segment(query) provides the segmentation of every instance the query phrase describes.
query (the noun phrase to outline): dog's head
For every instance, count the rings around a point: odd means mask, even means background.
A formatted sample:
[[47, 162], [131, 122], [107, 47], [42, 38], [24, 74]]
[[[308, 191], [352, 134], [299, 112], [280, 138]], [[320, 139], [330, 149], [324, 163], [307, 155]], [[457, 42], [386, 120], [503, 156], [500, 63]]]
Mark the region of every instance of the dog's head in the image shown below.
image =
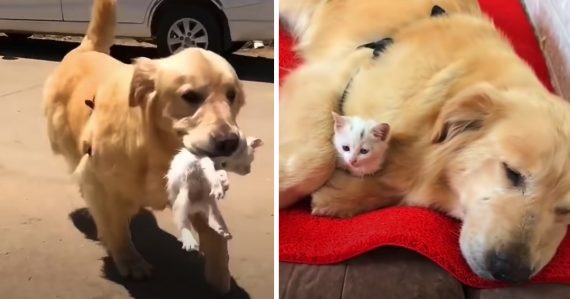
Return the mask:
[[570, 137], [570, 105], [556, 97], [541, 91], [527, 91], [499, 90], [489, 85], [481, 84], [470, 88], [447, 102], [438, 116], [432, 137], [445, 162], [445, 179], [460, 199], [455, 214], [464, 219], [460, 239], [461, 250], [471, 268], [481, 277], [503, 281], [514, 282], [526, 281], [538, 272], [551, 260], [566, 232], [570, 219]]
[[231, 155], [238, 148], [239, 138], [236, 116], [245, 102], [243, 88], [234, 70], [228, 62], [220, 56], [212, 52], [196, 48], [187, 49], [167, 58], [155, 60], [144, 58], [136, 59], [134, 65], [134, 72], [131, 84], [130, 101], [131, 106], [147, 105], [147, 116], [156, 123], [156, 127], [160, 134], [166, 134], [176, 135], [181, 139], [184, 146], [194, 153], [206, 155], [214, 157]]

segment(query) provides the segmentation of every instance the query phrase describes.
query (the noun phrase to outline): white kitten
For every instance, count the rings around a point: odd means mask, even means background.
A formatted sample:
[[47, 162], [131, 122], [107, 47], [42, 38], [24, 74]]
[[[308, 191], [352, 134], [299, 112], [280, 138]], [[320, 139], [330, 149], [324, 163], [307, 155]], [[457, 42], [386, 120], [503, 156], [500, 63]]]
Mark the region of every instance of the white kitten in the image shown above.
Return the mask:
[[186, 250], [198, 250], [198, 243], [191, 233], [192, 226], [188, 216], [199, 213], [208, 218], [209, 226], [226, 239], [232, 239], [216, 201], [224, 197], [229, 185], [226, 170], [242, 175], [249, 174], [254, 156], [255, 149], [264, 143], [259, 139], [251, 137], [242, 138], [237, 150], [231, 156], [213, 158], [197, 156], [186, 149], [182, 149], [173, 159], [166, 177], [168, 198], [172, 208], [174, 221], [181, 234], [179, 239], [183, 244], [182, 248]]
[[369, 120], [354, 116], [341, 116], [333, 111], [334, 127], [334, 133], [333, 142], [338, 154], [338, 166], [357, 176], [363, 176], [372, 174], [380, 170], [385, 158], [386, 151], [388, 147], [388, 140], [390, 132], [390, 126], [386, 123], [380, 123], [373, 120]]

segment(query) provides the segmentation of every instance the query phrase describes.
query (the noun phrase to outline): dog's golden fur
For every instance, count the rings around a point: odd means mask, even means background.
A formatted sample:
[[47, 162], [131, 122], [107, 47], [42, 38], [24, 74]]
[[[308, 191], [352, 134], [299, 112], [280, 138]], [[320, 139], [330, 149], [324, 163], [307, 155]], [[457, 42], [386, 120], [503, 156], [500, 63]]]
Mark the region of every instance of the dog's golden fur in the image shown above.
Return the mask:
[[[236, 116], [245, 102], [242, 86], [233, 69], [223, 58], [211, 52], [199, 49], [188, 49], [166, 58], [153, 60], [139, 57], [132, 65], [122, 63], [108, 55], [113, 42], [116, 13], [116, 0], [95, 0], [90, 24], [84, 40], [79, 46], [67, 54], [47, 80], [44, 91], [44, 106], [50, 142], [54, 153], [62, 155], [77, 175], [82, 194], [94, 218], [100, 238], [113, 258], [121, 274], [138, 278], [148, 275], [150, 268], [131, 243], [129, 225], [130, 220], [143, 206], [162, 210], [167, 204], [164, 177], [174, 154], [182, 147], [217, 154], [216, 140], [226, 135], [237, 134]], [[83, 101], [96, 98], [93, 112]], [[91, 155], [85, 149], [91, 147]]]
[[[527, 64], [518, 57], [504, 36], [480, 13], [474, 0], [407, 1], [369, 0], [363, 1], [303, 0], [281, 0], [281, 13], [300, 41], [298, 48], [307, 62], [289, 76], [282, 86], [280, 113], [280, 208], [286, 207], [311, 194], [313, 214], [346, 217], [390, 205], [399, 204], [434, 208], [464, 221], [460, 240], [462, 252], [472, 269], [481, 277], [510, 281], [523, 281], [536, 273], [552, 258], [570, 222], [570, 128], [570, 105], [547, 91]], [[335, 152], [332, 142], [333, 126], [330, 111], [339, 111], [339, 98], [351, 80], [344, 108], [346, 114], [372, 118], [390, 123], [392, 136], [383, 170], [372, 177], [357, 178], [335, 169]], [[391, 36], [395, 42], [374, 61], [370, 49], [356, 49], [360, 44]], [[431, 18], [428, 13], [435, 3], [447, 10], [448, 15]], [[517, 172], [524, 178], [517, 181]]]

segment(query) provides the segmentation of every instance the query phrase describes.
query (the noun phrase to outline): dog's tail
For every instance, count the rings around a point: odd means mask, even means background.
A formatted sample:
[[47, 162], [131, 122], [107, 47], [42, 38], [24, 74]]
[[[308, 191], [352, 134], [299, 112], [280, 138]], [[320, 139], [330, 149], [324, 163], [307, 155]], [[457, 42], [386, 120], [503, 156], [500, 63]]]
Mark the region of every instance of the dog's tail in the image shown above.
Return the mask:
[[114, 38], [116, 22], [116, 0], [94, 0], [92, 8], [91, 19], [85, 36], [78, 48], [87, 51], [95, 51], [109, 54], [110, 49], [114, 42]]

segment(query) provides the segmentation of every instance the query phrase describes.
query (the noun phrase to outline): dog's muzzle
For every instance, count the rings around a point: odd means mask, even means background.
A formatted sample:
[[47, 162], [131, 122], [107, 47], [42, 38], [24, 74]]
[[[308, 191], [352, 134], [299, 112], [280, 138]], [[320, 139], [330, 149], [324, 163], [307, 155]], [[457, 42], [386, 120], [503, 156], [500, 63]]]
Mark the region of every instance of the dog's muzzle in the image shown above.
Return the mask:
[[239, 143], [239, 138], [238, 134], [234, 133], [229, 133], [220, 135], [213, 137], [213, 145], [214, 150], [212, 154], [213, 157], [222, 156], [229, 156], [237, 150]]
[[499, 252], [491, 252], [486, 255], [486, 264], [489, 272], [494, 279], [505, 282], [514, 283], [522, 283], [529, 280], [533, 273], [531, 267], [527, 265], [528, 261], [528, 249], [522, 245], [517, 246], [513, 246]]

